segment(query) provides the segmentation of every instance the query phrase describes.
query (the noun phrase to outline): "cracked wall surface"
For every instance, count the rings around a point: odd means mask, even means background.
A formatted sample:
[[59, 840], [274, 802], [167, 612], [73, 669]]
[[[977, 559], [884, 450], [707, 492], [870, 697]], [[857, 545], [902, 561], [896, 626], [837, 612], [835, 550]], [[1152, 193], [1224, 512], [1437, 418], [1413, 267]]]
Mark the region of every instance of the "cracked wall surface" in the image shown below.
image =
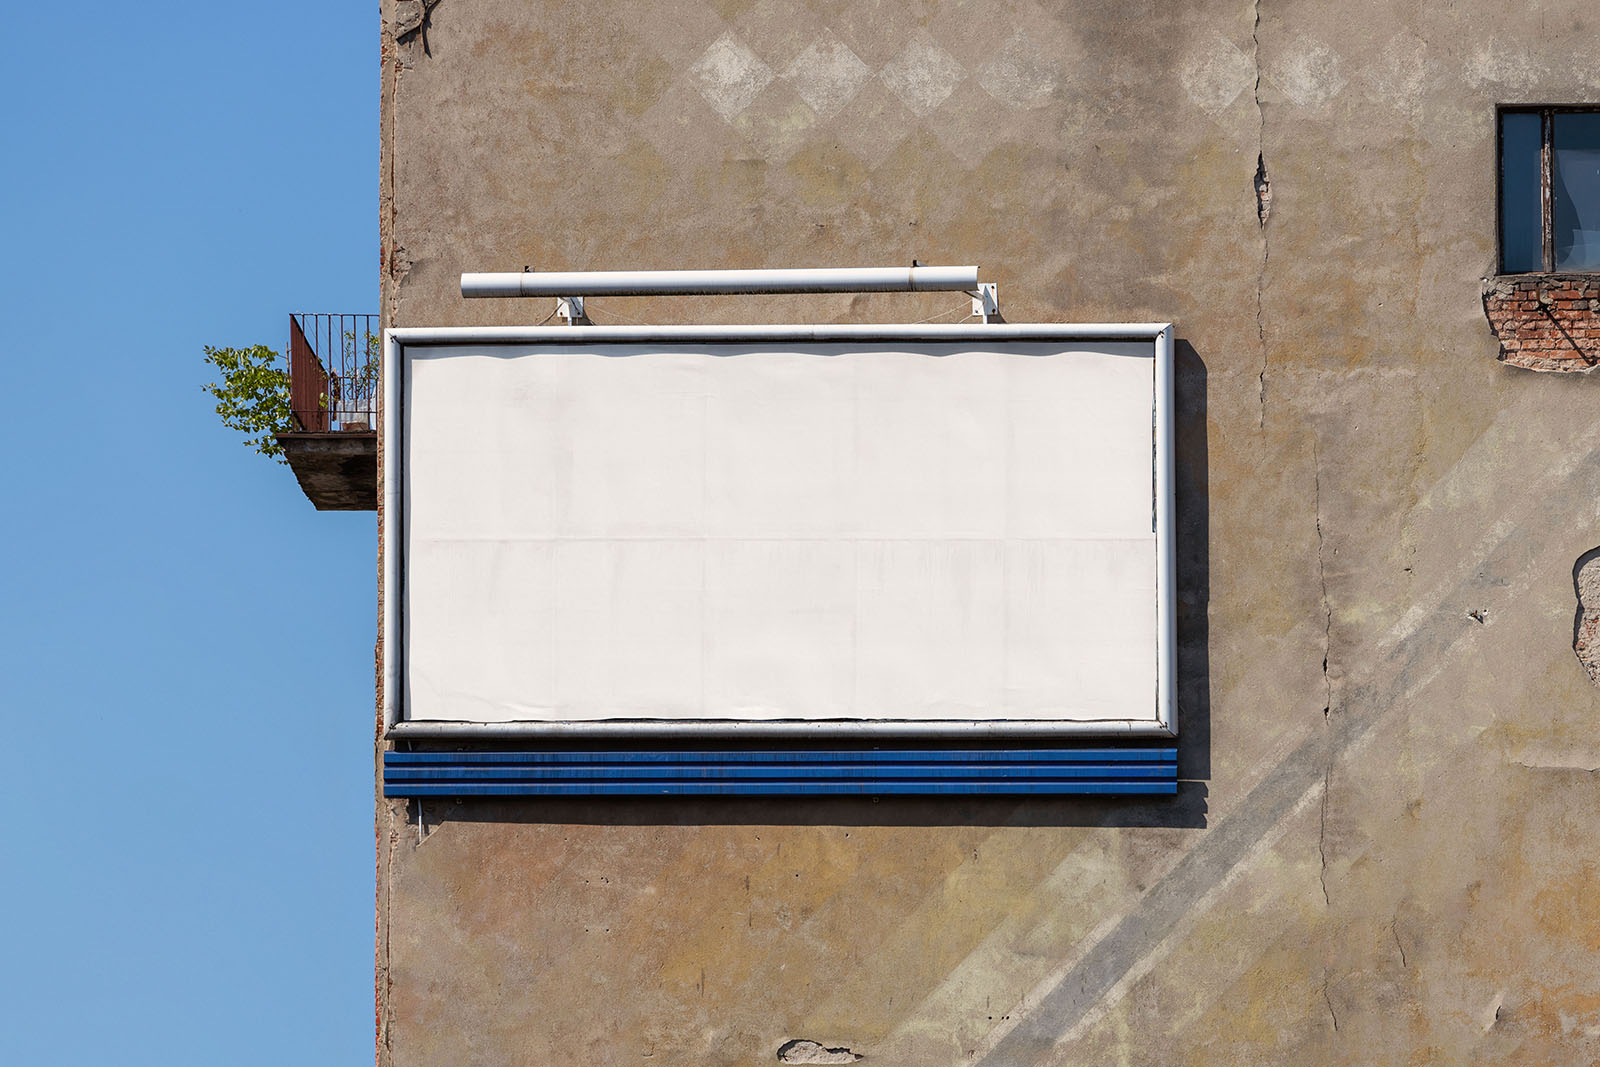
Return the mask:
[[[385, 2], [380, 209], [382, 307], [390, 325], [533, 324], [553, 309], [538, 302], [460, 300], [460, 271], [980, 263], [1011, 321], [1175, 321], [1178, 345], [1180, 795], [1174, 802], [1020, 801], [378, 801], [378, 999], [381, 1064], [774, 1062], [780, 1051], [915, 1064], [1585, 1062], [1600, 1058], [1599, 690], [1574, 652], [1594, 605], [1577, 561], [1600, 540], [1600, 416], [1591, 375], [1532, 375], [1507, 365], [1484, 314], [1495, 280], [1495, 105], [1600, 100], [1593, 4], [1182, 3], [688, 0], [672, 5], [570, 0], [527, 6], [456, 0], [431, 6]], [[593, 322], [956, 321], [969, 300], [924, 294], [588, 301]]]

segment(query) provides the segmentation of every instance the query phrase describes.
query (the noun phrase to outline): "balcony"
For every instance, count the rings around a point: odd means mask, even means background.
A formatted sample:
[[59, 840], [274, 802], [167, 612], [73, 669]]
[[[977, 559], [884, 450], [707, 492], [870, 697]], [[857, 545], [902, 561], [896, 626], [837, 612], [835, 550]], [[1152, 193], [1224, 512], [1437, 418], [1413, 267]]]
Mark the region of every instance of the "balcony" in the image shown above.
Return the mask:
[[375, 314], [298, 314], [290, 316], [289, 378], [294, 427], [276, 436], [303, 491], [318, 510], [375, 510], [377, 505], [377, 428], [380, 382], [380, 335]]

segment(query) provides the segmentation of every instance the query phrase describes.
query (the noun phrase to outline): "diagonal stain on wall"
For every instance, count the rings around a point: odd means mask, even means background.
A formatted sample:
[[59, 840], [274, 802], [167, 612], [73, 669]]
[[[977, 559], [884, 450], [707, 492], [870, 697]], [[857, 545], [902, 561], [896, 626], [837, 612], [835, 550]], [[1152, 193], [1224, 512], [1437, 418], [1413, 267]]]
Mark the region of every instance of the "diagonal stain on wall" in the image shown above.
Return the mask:
[[[1144, 896], [1135, 908], [1107, 929], [1067, 972], [1050, 976], [1048, 988], [1030, 993], [986, 1042], [986, 1053], [977, 1062], [988, 1067], [1033, 1062], [1059, 1044], [1071, 1040], [1127, 990], [1129, 974], [1135, 974], [1192, 915], [1194, 909], [1251, 857], [1281, 822], [1326, 788], [1326, 770], [1332, 760], [1352, 757], [1389, 714], [1401, 709], [1471, 646], [1470, 632], [1451, 632], [1423, 625], [1440, 612], [1462, 617], [1477, 603], [1483, 573], [1514, 571], [1524, 557], [1525, 530], [1508, 515], [1463, 561], [1453, 586], [1426, 609], [1410, 615], [1384, 639], [1384, 655], [1362, 660], [1376, 666], [1347, 690], [1343, 715], [1330, 719], [1327, 733], [1313, 732], [1280, 762]], [[1575, 469], [1600, 464], [1600, 425], [1591, 425], [1564, 462], [1544, 469], [1524, 498], [1530, 507]], [[1492, 430], [1481, 443], [1487, 452], [1497, 451]], [[1457, 467], [1471, 468], [1477, 458], [1470, 452]], [[1510, 593], [1525, 589], [1529, 579], [1525, 573]], [[1600, 557], [1599, 549], [1583, 558], [1590, 564]]]

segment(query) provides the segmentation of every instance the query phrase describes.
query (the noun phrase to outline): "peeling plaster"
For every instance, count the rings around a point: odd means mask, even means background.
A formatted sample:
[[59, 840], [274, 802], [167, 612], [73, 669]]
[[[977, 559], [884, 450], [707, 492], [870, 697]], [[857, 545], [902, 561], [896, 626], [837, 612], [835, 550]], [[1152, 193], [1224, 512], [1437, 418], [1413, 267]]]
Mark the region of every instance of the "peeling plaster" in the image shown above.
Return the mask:
[[389, 255], [389, 271], [392, 279], [397, 287], [404, 282], [412, 267], [412, 261], [404, 245], [395, 245]]
[[1577, 618], [1575, 622], [1574, 651], [1592, 681], [1600, 685], [1600, 547], [1581, 555], [1574, 568], [1574, 582], [1578, 601]]
[[1486, 319], [1500, 346], [1499, 361], [1515, 367], [1543, 372], [1591, 373], [1600, 363], [1600, 336], [1594, 328], [1600, 323], [1600, 285], [1589, 275], [1558, 274], [1514, 277], [1485, 277], [1482, 286], [1482, 303]]
[[1502, 1007], [1504, 1002], [1505, 994], [1503, 990], [1498, 992], [1490, 1003], [1481, 1014], [1483, 1032], [1487, 1032], [1494, 1028], [1500, 1021], [1502, 1017]]
[[777, 1053], [778, 1062], [789, 1064], [834, 1064], [855, 1062], [863, 1058], [846, 1047], [826, 1047], [815, 1041], [804, 1039], [795, 1039], [787, 1042], [780, 1047]]
[[1258, 224], [1264, 228], [1270, 216], [1272, 197], [1270, 179], [1263, 155], [1258, 155], [1257, 168], [1254, 180], [1254, 187], [1256, 195]]
[[397, 0], [395, 5], [394, 38], [399, 43], [406, 43], [411, 37], [420, 37], [425, 55], [432, 55], [428, 39], [428, 31], [431, 27], [431, 12], [444, 0]]
[[1570, 771], [1593, 773], [1600, 771], [1600, 755], [1591, 750], [1565, 751], [1545, 747], [1529, 748], [1510, 763], [1531, 770]]

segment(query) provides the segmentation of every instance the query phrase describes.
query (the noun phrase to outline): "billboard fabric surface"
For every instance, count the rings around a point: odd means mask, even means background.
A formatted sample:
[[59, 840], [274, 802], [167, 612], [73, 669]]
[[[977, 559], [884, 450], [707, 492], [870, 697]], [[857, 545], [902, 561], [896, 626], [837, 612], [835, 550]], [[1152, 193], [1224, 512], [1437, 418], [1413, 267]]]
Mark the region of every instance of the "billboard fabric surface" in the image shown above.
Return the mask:
[[1163, 624], [1159, 528], [1169, 509], [1158, 490], [1158, 345], [1151, 340], [992, 337], [976, 326], [955, 338], [783, 342], [764, 338], [608, 340], [582, 328], [546, 342], [393, 343], [398, 398], [400, 577], [399, 718], [411, 723], [867, 723], [1008, 722], [1094, 725], [1156, 723]]

